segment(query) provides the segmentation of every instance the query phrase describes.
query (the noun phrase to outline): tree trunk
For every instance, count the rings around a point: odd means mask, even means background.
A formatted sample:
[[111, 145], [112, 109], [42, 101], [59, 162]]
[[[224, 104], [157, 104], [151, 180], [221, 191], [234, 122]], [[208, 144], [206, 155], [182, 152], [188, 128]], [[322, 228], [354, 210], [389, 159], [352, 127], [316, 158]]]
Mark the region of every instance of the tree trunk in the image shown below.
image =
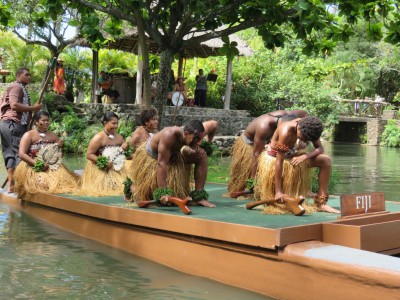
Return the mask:
[[226, 84], [226, 88], [224, 98], [224, 109], [229, 111], [230, 107], [231, 90], [232, 86], [232, 60], [229, 60], [228, 58], [227, 63]]
[[98, 51], [94, 50], [92, 56], [93, 56], [92, 65], [92, 87], [91, 102], [93, 103], [97, 103], [98, 101], [98, 97], [97, 93], [98, 87]]
[[149, 54], [145, 34], [143, 22], [143, 18], [139, 10], [135, 10], [135, 17], [137, 21], [138, 38], [142, 53], [142, 57], [141, 57], [143, 65], [143, 70], [142, 75], [144, 80], [143, 99], [142, 103], [145, 109], [151, 107], [151, 82], [150, 73]]
[[[45, 75], [42, 79], [41, 83], [41, 87], [43, 87], [47, 77], [51, 70], [51, 62], [53, 61], [53, 57], [54, 57], [58, 58], [59, 54], [60, 53], [55, 53], [51, 51], [50, 52], [50, 56], [51, 54], [50, 60], [47, 65]], [[47, 88], [46, 86], [46, 90], [47, 92]], [[53, 82], [53, 80], [50, 81]]]
[[167, 97], [169, 90], [169, 86], [168, 86], [171, 67], [172, 63], [174, 59], [174, 54], [173, 50], [169, 49], [165, 49], [161, 54], [160, 60], [160, 64], [159, 73], [157, 79], [157, 91], [156, 98], [154, 104], [159, 113], [160, 120], [160, 124], [162, 124], [162, 120], [161, 120], [163, 112], [164, 106], [166, 105]]
[[138, 47], [138, 59], [137, 63], [136, 82], [136, 104], [142, 105], [142, 94], [143, 90], [142, 85], [143, 66], [142, 51], [140, 44]]

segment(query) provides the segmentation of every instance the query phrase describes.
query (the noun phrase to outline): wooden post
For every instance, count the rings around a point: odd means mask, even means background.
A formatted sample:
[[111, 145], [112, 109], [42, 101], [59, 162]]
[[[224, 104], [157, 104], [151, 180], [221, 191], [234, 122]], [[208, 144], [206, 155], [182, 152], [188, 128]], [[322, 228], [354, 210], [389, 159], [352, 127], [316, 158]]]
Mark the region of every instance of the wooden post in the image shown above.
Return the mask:
[[92, 75], [92, 93], [91, 95], [92, 103], [98, 103], [98, 96], [96, 93], [96, 92], [98, 88], [98, 51], [94, 50], [93, 51], [92, 70], [93, 70]]
[[135, 103], [141, 105], [142, 103], [142, 79], [143, 67], [143, 63], [142, 50], [140, 44], [138, 46], [138, 61], [137, 65], [136, 82], [136, 99]]
[[230, 110], [230, 100], [231, 96], [232, 78], [232, 60], [229, 60], [228, 58], [227, 65], [226, 86], [226, 88], [224, 98], [224, 109], [226, 110]]

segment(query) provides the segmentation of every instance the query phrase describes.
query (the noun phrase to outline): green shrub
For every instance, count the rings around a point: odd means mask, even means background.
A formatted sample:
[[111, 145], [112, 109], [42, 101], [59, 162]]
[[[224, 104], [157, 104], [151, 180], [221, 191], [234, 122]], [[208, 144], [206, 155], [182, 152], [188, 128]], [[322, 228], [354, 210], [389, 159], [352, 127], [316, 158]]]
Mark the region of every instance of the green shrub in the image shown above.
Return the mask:
[[[340, 181], [340, 173], [337, 169], [333, 168], [332, 169], [331, 174], [328, 186], [328, 193], [330, 194], [334, 194], [336, 191], [336, 187], [337, 185]], [[313, 193], [317, 193], [318, 191], [318, 178], [319, 170], [315, 168], [314, 168], [313, 172], [312, 185], [312, 191]]]
[[49, 130], [55, 133], [64, 140], [63, 153], [85, 153], [90, 140], [96, 133], [102, 130], [102, 125], [93, 125], [88, 127], [88, 119], [77, 116], [70, 106], [68, 109], [68, 113], [62, 114], [57, 113], [59, 112], [54, 112], [52, 116], [53, 120], [49, 128]]
[[131, 135], [134, 130], [134, 122], [129, 122], [125, 120], [120, 120], [119, 125], [117, 131], [118, 133], [122, 135], [124, 139], [125, 139]]
[[388, 120], [388, 121], [387, 125], [386, 125], [381, 137], [381, 145], [389, 147], [400, 147], [400, 127], [397, 125], [395, 120]]

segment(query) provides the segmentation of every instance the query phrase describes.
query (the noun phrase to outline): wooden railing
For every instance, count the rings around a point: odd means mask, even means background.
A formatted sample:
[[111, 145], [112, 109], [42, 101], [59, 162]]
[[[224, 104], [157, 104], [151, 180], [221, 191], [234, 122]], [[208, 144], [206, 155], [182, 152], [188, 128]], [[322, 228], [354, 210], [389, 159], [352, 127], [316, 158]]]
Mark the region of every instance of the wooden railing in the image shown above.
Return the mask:
[[341, 99], [335, 100], [340, 106], [340, 111], [341, 115], [346, 116], [351, 116], [374, 117], [381, 117], [385, 106], [389, 105], [389, 103], [383, 101], [384, 98], [377, 97], [375, 100], [371, 99], [359, 99], [353, 100]]

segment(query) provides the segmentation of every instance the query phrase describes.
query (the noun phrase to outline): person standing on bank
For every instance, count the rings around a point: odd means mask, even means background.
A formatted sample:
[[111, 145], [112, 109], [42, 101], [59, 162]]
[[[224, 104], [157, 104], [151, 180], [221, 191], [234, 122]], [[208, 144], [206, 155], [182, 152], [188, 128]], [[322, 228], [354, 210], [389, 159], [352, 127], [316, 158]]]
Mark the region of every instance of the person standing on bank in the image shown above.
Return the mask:
[[199, 73], [196, 77], [195, 101], [195, 105], [199, 107], [199, 106], [204, 107], [206, 106], [207, 83], [207, 80], [205, 75], [204, 74], [203, 69], [199, 69]]
[[0, 107], [2, 123], [1, 126], [1, 140], [3, 157], [7, 171], [7, 179], [9, 184], [8, 193], [14, 193], [14, 185], [13, 174], [19, 159], [18, 157], [19, 143], [24, 133], [27, 132], [31, 117], [31, 113], [38, 111], [42, 108], [42, 104], [37, 104], [31, 105], [30, 97], [25, 87], [31, 82], [31, 75], [29, 69], [25, 67], [20, 67], [16, 73], [16, 81], [9, 86], [3, 95]]
[[65, 73], [63, 63], [63, 61], [60, 57], [57, 61], [57, 64], [54, 70], [55, 77], [54, 79], [53, 88], [55, 93], [59, 95], [64, 95], [66, 89], [65, 80]]

